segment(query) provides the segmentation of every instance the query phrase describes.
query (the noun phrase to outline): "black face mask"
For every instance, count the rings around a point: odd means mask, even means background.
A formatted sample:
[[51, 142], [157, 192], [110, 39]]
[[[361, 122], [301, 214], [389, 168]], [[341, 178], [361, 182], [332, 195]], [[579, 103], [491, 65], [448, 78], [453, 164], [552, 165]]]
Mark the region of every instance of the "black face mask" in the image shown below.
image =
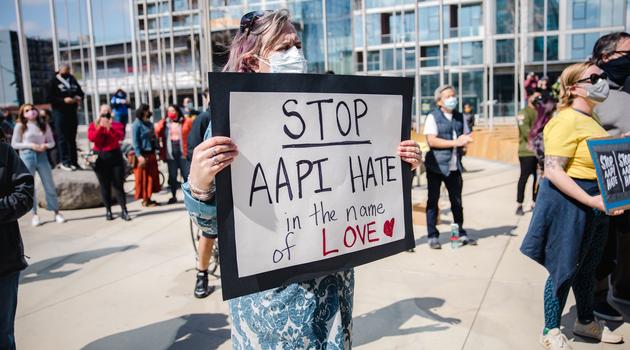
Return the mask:
[[603, 64], [602, 64], [601, 68], [608, 74], [610, 80], [623, 87], [626, 79], [630, 76], [630, 58], [627, 54], [622, 56]]

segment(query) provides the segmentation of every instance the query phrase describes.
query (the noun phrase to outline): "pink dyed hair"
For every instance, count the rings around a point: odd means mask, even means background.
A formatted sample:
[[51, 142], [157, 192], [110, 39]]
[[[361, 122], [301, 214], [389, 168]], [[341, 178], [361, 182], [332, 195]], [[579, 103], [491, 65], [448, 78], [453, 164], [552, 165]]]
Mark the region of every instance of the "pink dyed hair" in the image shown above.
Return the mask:
[[285, 9], [281, 9], [267, 13], [256, 20], [253, 27], [247, 31], [237, 33], [232, 42], [227, 64], [223, 68], [223, 72], [255, 72], [255, 69], [258, 65], [258, 60], [255, 56], [265, 57], [270, 52], [275, 50], [285, 42], [287, 34], [295, 34], [296, 30], [292, 23], [289, 11]]

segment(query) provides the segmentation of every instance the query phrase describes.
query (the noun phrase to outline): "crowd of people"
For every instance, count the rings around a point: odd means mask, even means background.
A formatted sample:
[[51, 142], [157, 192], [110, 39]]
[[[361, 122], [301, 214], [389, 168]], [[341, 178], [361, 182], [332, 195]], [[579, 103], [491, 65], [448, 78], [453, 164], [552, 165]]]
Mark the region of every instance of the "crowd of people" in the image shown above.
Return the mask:
[[[617, 302], [630, 304], [630, 258], [623, 254], [630, 246], [630, 215], [620, 210], [606, 213], [597, 183], [595, 168], [585, 141], [591, 138], [622, 135], [630, 136], [630, 120], [623, 111], [630, 102], [630, 33], [612, 33], [599, 38], [588, 61], [568, 66], [553, 85], [530, 72], [524, 82], [527, 105], [518, 115], [520, 175], [517, 188], [517, 215], [524, 215], [525, 188], [529, 177], [533, 178], [531, 222], [521, 247], [523, 253], [545, 267], [549, 273], [543, 292], [544, 324], [539, 341], [545, 349], [571, 349], [570, 342], [560, 329], [562, 312], [571, 288], [576, 296], [577, 318], [573, 327], [574, 334], [608, 343], [621, 343], [624, 338], [607, 328], [606, 321], [620, 321], [622, 317], [607, 300], [609, 285]], [[167, 162], [171, 197], [167, 203], [177, 203], [176, 191], [181, 187], [189, 214], [202, 230], [194, 295], [201, 299], [215, 290], [208, 286], [208, 262], [217, 234], [216, 204], [214, 200], [215, 176], [238, 158], [238, 147], [229, 137], [211, 136], [208, 92], [204, 91], [204, 112], [196, 111], [190, 97], [183, 101], [183, 105], [169, 104], [164, 118], [154, 124], [149, 106], [143, 103], [131, 114], [126, 93], [120, 88], [112, 97], [109, 105], [102, 105], [87, 132], [95, 157], [93, 168], [99, 181], [107, 220], [112, 220], [112, 187], [124, 220], [130, 220], [123, 185], [127, 163], [131, 165], [135, 178], [135, 198], [146, 207], [157, 206], [152, 196], [160, 190], [158, 159]], [[13, 331], [19, 273], [26, 265], [17, 219], [32, 210], [34, 227], [40, 224], [34, 192], [34, 175], [39, 174], [45, 191], [47, 208], [55, 213], [55, 221], [62, 223], [66, 221], [60, 212], [51, 167], [50, 151], [57, 146], [59, 168], [68, 171], [77, 171], [77, 109], [84, 96], [81, 88], [64, 64], [50, 83], [52, 111], [50, 115], [30, 104], [21, 105], [15, 122], [3, 114], [1, 124], [4, 134], [10, 134], [11, 146], [0, 141], [0, 301], [0, 348], [14, 348]], [[349, 269], [313, 279], [229, 300], [233, 348], [350, 348], [352, 343], [352, 317], [355, 271]], [[428, 186], [427, 218], [428, 246], [432, 249], [441, 249], [437, 226], [438, 204], [442, 182], [447, 188], [457, 239], [464, 245], [478, 244], [464, 229], [462, 159], [466, 146], [473, 142], [474, 118], [470, 104], [459, 113], [457, 91], [452, 85], [442, 85], [434, 91], [435, 109], [425, 118], [424, 133], [430, 150], [424, 160]], [[249, 12], [242, 17], [239, 30], [233, 40], [224, 71], [248, 73], [304, 73], [307, 64], [301, 50], [301, 43], [287, 10]], [[423, 163], [421, 148], [415, 141], [405, 140], [397, 147], [396, 154], [414, 170]], [[132, 151], [123, 155], [122, 146], [130, 114], [135, 117], [131, 126]], [[178, 176], [186, 180], [180, 187]]]

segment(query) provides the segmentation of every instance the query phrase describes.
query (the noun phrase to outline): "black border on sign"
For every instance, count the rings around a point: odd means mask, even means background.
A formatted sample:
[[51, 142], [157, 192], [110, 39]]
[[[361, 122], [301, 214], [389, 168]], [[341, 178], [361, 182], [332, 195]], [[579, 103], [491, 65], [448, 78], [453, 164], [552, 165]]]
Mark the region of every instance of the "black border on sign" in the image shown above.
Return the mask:
[[[318, 277], [335, 272], [351, 268], [411, 249], [415, 246], [412, 219], [411, 196], [412, 172], [406, 162], [401, 161], [402, 165], [405, 235], [404, 239], [336, 257], [239, 278], [236, 253], [231, 175], [231, 167], [226, 168], [218, 174], [216, 179], [217, 213], [220, 249], [222, 292], [225, 300]], [[264, 74], [242, 73], [209, 73], [209, 86], [211, 101], [212, 136], [230, 136], [230, 92], [268, 92], [345, 93], [393, 95], [401, 95], [403, 99], [401, 140], [410, 139], [412, 98], [414, 85], [414, 78], [352, 76], [308, 74]]]

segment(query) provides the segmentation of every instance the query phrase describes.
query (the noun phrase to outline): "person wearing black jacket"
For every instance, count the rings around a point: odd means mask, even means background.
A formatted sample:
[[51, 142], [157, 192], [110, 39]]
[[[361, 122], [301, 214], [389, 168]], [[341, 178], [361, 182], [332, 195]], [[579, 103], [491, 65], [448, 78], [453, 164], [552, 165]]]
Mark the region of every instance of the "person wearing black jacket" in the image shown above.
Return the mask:
[[26, 268], [27, 264], [24, 257], [24, 249], [17, 220], [32, 209], [34, 197], [34, 179], [15, 151], [7, 144], [0, 140], [0, 349], [15, 349], [14, 325], [17, 303], [18, 284], [20, 271]]
[[67, 171], [73, 171], [79, 168], [78, 162], [76, 141], [78, 122], [77, 109], [84, 95], [84, 93], [76, 80], [70, 73], [70, 67], [66, 64], [62, 64], [55, 76], [50, 80], [48, 89], [54, 122], [56, 128], [55, 132], [58, 138], [58, 148], [60, 164], [60, 168]]

